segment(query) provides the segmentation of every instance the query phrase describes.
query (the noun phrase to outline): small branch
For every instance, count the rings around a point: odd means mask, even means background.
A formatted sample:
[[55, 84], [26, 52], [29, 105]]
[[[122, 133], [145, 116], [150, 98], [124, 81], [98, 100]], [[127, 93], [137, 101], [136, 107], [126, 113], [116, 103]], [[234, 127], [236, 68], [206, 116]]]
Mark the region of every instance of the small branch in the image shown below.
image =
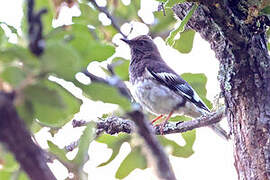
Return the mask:
[[120, 29], [119, 23], [118, 25], [116, 18], [115, 20], [115, 17], [112, 16], [106, 7], [102, 7], [98, 6], [98, 5], [95, 0], [90, 0], [90, 1], [99, 11], [104, 13], [111, 21], [113, 27], [125, 38], [127, 38], [127, 37]]
[[114, 75], [110, 77], [107, 79], [102, 78], [94, 75], [94, 74], [91, 73], [86, 70], [81, 73], [83, 73], [88, 77], [92, 80], [91, 81], [95, 82], [104, 83], [106, 84], [117, 88], [121, 94], [122, 95], [129, 99], [130, 100], [132, 100], [132, 98], [131, 94], [129, 90], [126, 86], [125, 84], [118, 76]]
[[161, 2], [158, 6], [158, 11], [162, 11], [164, 16], [166, 16], [166, 14], [164, 6], [164, 2]]
[[142, 112], [138, 111], [135, 111], [127, 113], [130, 117], [135, 123], [138, 129], [138, 134], [142, 137], [149, 148], [155, 160], [156, 160], [155, 167], [158, 174], [161, 179], [170, 180], [176, 180], [174, 173], [172, 169], [168, 158], [162, 147], [156, 137], [153, 130], [148, 122], [145, 118], [144, 114]]
[[72, 151], [79, 145], [79, 140], [78, 140], [76, 141], [75, 141], [70, 144], [66, 146], [65, 147], [66, 151], [69, 151], [67, 152]]
[[87, 121], [81, 120], [74, 120], [76, 119], [72, 120], [72, 124], [73, 128], [78, 127], [85, 126], [89, 123]]
[[37, 56], [39, 56], [43, 53], [45, 45], [45, 41], [44, 41], [42, 33], [43, 29], [42, 21], [41, 20], [41, 16], [46, 13], [47, 13], [47, 9], [42, 9], [39, 11], [35, 13], [34, 10], [34, 0], [28, 0], [27, 19], [29, 27], [28, 29], [29, 47], [31, 51], [31, 52]]
[[29, 178], [33, 179], [46, 180], [54, 180], [56, 179], [50, 170], [47, 164], [46, 156], [43, 150], [33, 142], [30, 134], [25, 126], [23, 122], [19, 117], [13, 104], [13, 99], [11, 94], [11, 96], [3, 92], [0, 92], [0, 142], [2, 143], [12, 152], [16, 159], [20, 164], [22, 169], [28, 174]]

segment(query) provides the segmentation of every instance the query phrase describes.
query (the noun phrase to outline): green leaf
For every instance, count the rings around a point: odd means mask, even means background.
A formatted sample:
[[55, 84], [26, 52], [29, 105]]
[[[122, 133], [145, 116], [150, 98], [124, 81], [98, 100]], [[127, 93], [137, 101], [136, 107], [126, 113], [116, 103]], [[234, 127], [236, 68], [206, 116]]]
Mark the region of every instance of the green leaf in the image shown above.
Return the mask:
[[0, 27], [0, 44], [2, 44], [6, 38], [5, 33], [1, 26]]
[[176, 117], [172, 117], [168, 120], [171, 122], [182, 122], [187, 121], [192, 119], [192, 118], [185, 116], [174, 116]]
[[80, 66], [81, 58], [77, 52], [77, 51], [73, 49], [70, 45], [58, 42], [48, 42], [44, 53], [41, 57], [41, 61], [43, 69], [46, 72], [50, 72], [55, 73], [58, 77], [63, 78], [67, 80], [73, 80], [75, 76], [76, 73], [80, 71], [82, 67]]
[[49, 87], [42, 85], [44, 84], [38, 84], [36, 85], [35, 85], [25, 89], [24, 94], [26, 98], [26, 99], [30, 99], [34, 102], [37, 103], [44, 104], [57, 108], [63, 108], [65, 105], [62, 98], [57, 90], [48, 88]]
[[0, 170], [0, 179], [5, 180], [11, 179], [12, 175], [12, 172], [4, 171], [5, 170]]
[[173, 46], [175, 42], [175, 38], [177, 34], [183, 32], [187, 23], [188, 23], [189, 19], [190, 19], [197, 8], [199, 6], [196, 4], [195, 3], [192, 7], [192, 8], [184, 18], [181, 22], [179, 26], [177, 28], [170, 32], [170, 33], [166, 40], [167, 41], [165, 42], [171, 46]]
[[115, 48], [107, 43], [103, 42], [99, 39], [95, 39], [96, 34], [98, 30], [96, 29], [89, 29], [87, 26], [79, 24], [72, 24], [74, 25], [67, 27], [69, 28], [59, 28], [57, 29], [53, 32], [48, 35], [47, 39], [49, 42], [59, 40], [65, 42], [65, 45], [71, 45], [75, 52], [76, 51], [81, 56], [82, 60], [81, 62], [80, 60], [80, 65], [85, 68], [91, 61], [102, 61], [106, 60], [110, 57], [115, 53]]
[[20, 118], [22, 118], [29, 128], [30, 125], [32, 125], [35, 115], [34, 117], [34, 108], [32, 103], [31, 100], [25, 99], [23, 103], [19, 104], [16, 105], [16, 109], [18, 113]]
[[128, 6], [124, 5], [122, 1], [118, 1], [118, 3], [109, 3], [109, 8], [112, 9], [112, 14], [113, 14], [117, 17], [122, 17], [117, 20], [119, 20], [124, 19], [118, 23], [122, 24], [130, 20], [136, 21], [134, 20], [139, 20], [138, 13], [138, 9], [140, 9], [140, 0], [132, 0]]
[[19, 175], [18, 180], [29, 180], [30, 179], [25, 172], [21, 171]]
[[30, 49], [20, 46], [16, 45], [12, 45], [12, 46], [1, 51], [0, 49], [0, 61], [5, 62], [3, 63], [10, 62], [11, 62], [15, 60], [18, 60], [22, 62], [29, 68], [38, 67], [40, 63], [39, 64], [39, 60], [28, 50]]
[[188, 131], [181, 134], [185, 141], [186, 141], [186, 145], [184, 147], [188, 149], [192, 149], [193, 146], [196, 138], [196, 130], [194, 129], [195, 130]]
[[13, 172], [19, 169], [19, 165], [16, 161], [14, 157], [11, 153], [1, 153], [2, 156], [1, 157], [3, 161], [3, 167], [0, 169], [3, 171], [9, 172]]
[[141, 169], [145, 169], [147, 166], [147, 161], [145, 157], [142, 153], [141, 151], [141, 147], [136, 147], [131, 150], [131, 151], [127, 156], [122, 162], [116, 173], [115, 177], [121, 179], [125, 178], [127, 176], [134, 170], [137, 168]]
[[184, 53], [188, 53], [192, 50], [194, 37], [195, 35], [195, 31], [193, 30], [187, 30], [189, 31], [185, 31], [181, 33], [180, 32], [180, 37], [179, 39], [175, 41], [175, 43], [173, 47], [179, 51], [179, 52]]
[[22, 69], [18, 67], [12, 66], [11, 66], [4, 68], [4, 70], [5, 71], [1, 72], [0, 77], [2, 79], [10, 84], [14, 87], [16, 87], [25, 79], [27, 74]]
[[69, 161], [66, 156], [67, 151], [65, 149], [61, 149], [51, 141], [48, 140], [47, 142], [49, 147], [49, 151], [53, 154], [55, 155], [63, 161], [65, 162], [69, 162]]
[[208, 107], [210, 109], [212, 108], [212, 104], [211, 103], [206, 97], [207, 90], [206, 89], [207, 77], [203, 74], [199, 74], [185, 73], [180, 76], [187, 81], [193, 88], [198, 94], [203, 101]]
[[174, 6], [176, 4], [178, 4], [186, 2], [186, 0], [169, 0], [165, 3], [165, 7], [168, 8], [170, 8]]
[[130, 139], [131, 138], [130, 135], [129, 135], [122, 133], [117, 136], [107, 135], [109, 134], [104, 134], [101, 136], [96, 140], [97, 142], [107, 144], [107, 147], [111, 149], [112, 149], [112, 154], [110, 158], [105, 162], [97, 166], [99, 167], [104, 166], [108, 164], [113, 160], [115, 159], [115, 158], [118, 154], [121, 147], [124, 142], [128, 142]]
[[120, 107], [127, 111], [131, 109], [131, 104], [129, 100], [126, 97], [122, 96], [116, 88], [103, 83], [98, 83], [94, 82], [89, 85], [85, 85], [77, 83], [77, 84], [89, 98], [95, 101], [102, 101], [106, 103], [118, 104]]
[[48, 80], [44, 80], [35, 85], [29, 86], [25, 89], [24, 94], [27, 100], [33, 104], [34, 114], [34, 118], [37, 118], [40, 122], [42, 124], [52, 127], [61, 127], [65, 124], [72, 119], [73, 115], [79, 111], [81, 100], [79, 100], [75, 97], [72, 94], [56, 83], [52, 82]]
[[89, 25], [90, 23], [93, 26], [100, 26], [101, 24], [101, 23], [98, 18], [99, 14], [99, 11], [91, 7], [87, 4], [83, 3], [79, 3], [80, 11], [81, 11], [81, 15], [78, 17], [72, 17], [72, 21], [77, 24]]
[[127, 60], [119, 57], [117, 57], [113, 59], [112, 62], [114, 66], [114, 70], [117, 76], [118, 76], [124, 81], [128, 81], [129, 79], [129, 65], [130, 61]]
[[[7, 26], [11, 32], [17, 35], [18, 35], [18, 33], [17, 29], [13, 26], [6, 23], [7, 22], [0, 21], [0, 24], [3, 24]], [[1, 26], [0, 29], [2, 29]]]
[[156, 1], [165, 3], [166, 2], [169, 0], [156, 0]]
[[194, 153], [193, 148], [194, 143], [196, 138], [196, 132], [197, 131], [193, 130], [181, 134], [184, 139], [186, 143], [184, 146], [181, 146], [174, 141], [168, 139], [163, 136], [157, 136], [160, 142], [164, 147], [168, 147], [172, 149], [171, 153], [173, 156], [186, 158], [190, 156]]
[[161, 33], [168, 29], [171, 29], [175, 21], [175, 20], [174, 16], [173, 11], [169, 10], [167, 11], [166, 12], [166, 16], [163, 15], [163, 12], [154, 12], [155, 20], [156, 23], [151, 26], [150, 29], [151, 27], [151, 31], [154, 35], [155, 33], [157, 34]]
[[270, 13], [270, 6], [267, 6], [265, 7], [261, 10], [262, 15], [263, 14], [269, 15]]
[[95, 124], [94, 122], [90, 122], [86, 127], [81, 137], [80, 138], [78, 149], [79, 147], [79, 149], [77, 154], [73, 161], [76, 165], [80, 167], [81, 166], [88, 160], [88, 151], [90, 143], [94, 140], [95, 136]]
[[36, 0], [35, 3], [35, 8], [34, 6], [35, 12], [36, 12], [42, 9], [42, 8], [46, 8], [47, 9], [47, 13], [42, 16], [42, 21], [44, 30], [43, 30], [46, 35], [52, 28], [52, 23], [54, 15], [54, 11], [53, 2], [50, 0]]

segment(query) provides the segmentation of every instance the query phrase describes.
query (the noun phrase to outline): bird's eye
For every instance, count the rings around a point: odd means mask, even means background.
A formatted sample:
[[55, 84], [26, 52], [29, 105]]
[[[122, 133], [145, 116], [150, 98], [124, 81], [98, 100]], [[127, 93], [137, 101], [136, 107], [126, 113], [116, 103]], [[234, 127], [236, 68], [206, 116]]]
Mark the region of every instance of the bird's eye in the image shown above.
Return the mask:
[[144, 46], [147, 42], [143, 40], [141, 41], [139, 41], [138, 44], [140, 46]]
[[141, 41], [139, 41], [138, 44], [139, 46], [143, 46], [145, 44]]

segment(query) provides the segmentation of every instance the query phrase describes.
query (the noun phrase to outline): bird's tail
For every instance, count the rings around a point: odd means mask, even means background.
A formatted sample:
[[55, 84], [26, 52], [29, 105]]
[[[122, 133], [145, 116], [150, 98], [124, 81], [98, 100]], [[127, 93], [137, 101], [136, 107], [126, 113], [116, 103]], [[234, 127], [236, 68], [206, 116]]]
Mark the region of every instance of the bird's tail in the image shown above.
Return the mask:
[[210, 126], [209, 127], [217, 134], [221, 137], [225, 139], [225, 140], [229, 140], [230, 138], [229, 134], [218, 124], [220, 123], [215, 123], [217, 124], [214, 124]]
[[[218, 135], [224, 139], [227, 140], [231, 139], [230, 138], [229, 134], [221, 127], [219, 123], [214, 124], [207, 127], [209, 127]], [[206, 115], [210, 112], [210, 109], [208, 113], [207, 111], [200, 109], [198, 109], [201, 114]]]

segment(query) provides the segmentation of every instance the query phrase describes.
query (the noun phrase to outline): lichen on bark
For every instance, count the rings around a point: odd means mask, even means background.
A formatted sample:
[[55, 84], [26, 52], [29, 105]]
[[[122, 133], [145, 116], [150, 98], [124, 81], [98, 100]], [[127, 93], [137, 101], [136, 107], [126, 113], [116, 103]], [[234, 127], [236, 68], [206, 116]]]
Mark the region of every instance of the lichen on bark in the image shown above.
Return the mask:
[[[247, 20], [250, 16], [250, 6], [241, 6], [242, 9], [238, 9], [231, 3], [242, 4], [243, 1], [211, 1], [201, 0], [199, 7], [186, 26], [198, 32], [203, 38], [209, 42], [220, 63], [219, 75], [218, 77], [221, 89], [225, 99], [227, 111], [227, 116], [230, 128], [233, 135], [235, 164], [239, 179], [270, 179], [270, 174], [270, 117], [270, 70], [269, 66], [270, 60], [266, 44], [266, 19], [262, 16], [255, 16]], [[184, 3], [172, 7], [175, 13], [181, 20], [189, 10], [192, 5], [191, 3]]]

